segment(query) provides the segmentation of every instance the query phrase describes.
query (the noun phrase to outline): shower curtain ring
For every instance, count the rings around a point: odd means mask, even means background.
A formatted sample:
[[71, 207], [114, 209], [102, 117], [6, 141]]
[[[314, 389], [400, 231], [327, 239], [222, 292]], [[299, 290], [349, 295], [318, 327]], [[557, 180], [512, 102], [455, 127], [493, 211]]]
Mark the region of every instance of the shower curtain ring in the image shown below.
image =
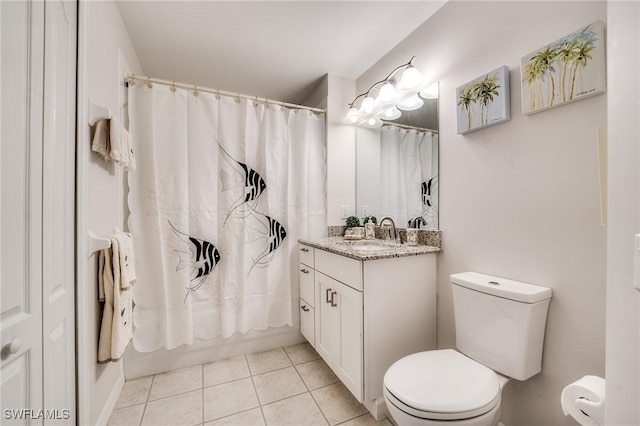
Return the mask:
[[151, 84], [151, 79], [149, 76], [147, 79], [147, 84], [146, 84], [148, 88], [152, 88], [153, 86], [152, 82]]
[[173, 81], [170, 88], [171, 92], [174, 92], [175, 94], [176, 90], [175, 81]]
[[196, 84], [194, 87], [194, 90], [193, 94], [196, 98], [197, 97], [199, 96], [198, 87]]
[[135, 74], [132, 74], [130, 78], [130, 84], [131, 86], [135, 86], [136, 82], [135, 78]]
[[241, 101], [240, 97], [240, 93], [237, 93], [236, 102], [236, 103], [240, 103]]
[[259, 97], [255, 96], [255, 99], [253, 103], [254, 107], [258, 107], [259, 103], [258, 102], [258, 98]]
[[217, 89], [215, 97], [218, 100], [220, 100], [220, 91], [221, 90]]

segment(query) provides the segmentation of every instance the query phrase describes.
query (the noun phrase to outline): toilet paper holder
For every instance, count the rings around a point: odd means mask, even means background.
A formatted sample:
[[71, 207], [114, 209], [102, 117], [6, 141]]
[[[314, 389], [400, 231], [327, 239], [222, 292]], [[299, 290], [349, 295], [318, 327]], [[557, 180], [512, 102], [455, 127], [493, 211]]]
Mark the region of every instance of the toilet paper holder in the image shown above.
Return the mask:
[[604, 409], [606, 390], [606, 384], [605, 379], [595, 376], [588, 375], [568, 385], [563, 389], [561, 397], [561, 404], [564, 414], [572, 417], [579, 423], [584, 426], [596, 426], [604, 424]]

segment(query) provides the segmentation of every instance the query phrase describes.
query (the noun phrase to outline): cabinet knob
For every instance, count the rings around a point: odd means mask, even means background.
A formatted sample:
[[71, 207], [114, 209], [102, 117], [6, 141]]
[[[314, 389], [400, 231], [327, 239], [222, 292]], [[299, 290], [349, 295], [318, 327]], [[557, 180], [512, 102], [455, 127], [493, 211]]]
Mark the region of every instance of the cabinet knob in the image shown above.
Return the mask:
[[309, 249], [305, 248], [301, 248], [301, 251], [305, 252], [309, 252]]
[[300, 307], [302, 308], [301, 309], [306, 312], [309, 312], [309, 308], [305, 305], [304, 305]]
[[326, 300], [325, 298], [326, 303], [332, 303], [330, 297], [331, 292], [332, 290], [331, 288], [327, 288], [326, 291]]
[[335, 296], [338, 294], [336, 293], [338, 292], [335, 291], [331, 292], [331, 305], [332, 307], [336, 307], [337, 305], [337, 303], [335, 303]]
[[20, 350], [21, 346], [21, 340], [17, 338], [15, 338], [9, 342], [4, 345], [3, 346], [1, 351], [2, 353], [2, 357], [3, 359], [11, 355], [15, 354]]
[[301, 268], [301, 272], [307, 274], [309, 273], [309, 270], [303, 268], [302, 270]]

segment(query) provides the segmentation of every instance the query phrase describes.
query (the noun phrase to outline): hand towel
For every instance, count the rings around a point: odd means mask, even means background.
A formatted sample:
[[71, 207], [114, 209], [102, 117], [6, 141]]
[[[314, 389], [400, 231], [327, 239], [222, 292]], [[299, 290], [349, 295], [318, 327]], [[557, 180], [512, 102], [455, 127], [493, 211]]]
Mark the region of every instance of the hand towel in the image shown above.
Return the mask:
[[104, 258], [102, 272], [102, 283], [98, 282], [103, 288], [105, 302], [99, 340], [98, 353], [98, 363], [120, 360], [132, 336], [132, 292], [129, 281], [126, 289], [122, 289], [122, 267], [120, 260], [122, 255], [119, 241], [123, 238], [115, 236], [110, 238], [111, 247], [103, 250], [99, 256]]
[[111, 350], [112, 328], [114, 313], [114, 274], [112, 250], [111, 247], [100, 251], [100, 258], [104, 259], [102, 270], [99, 276], [99, 289], [102, 288], [102, 292], [99, 291], [104, 298], [104, 303], [102, 319], [99, 338], [98, 353], [98, 362], [103, 363], [111, 361]]
[[120, 289], [125, 290], [135, 283], [136, 277], [134, 259], [134, 254], [132, 240], [130, 235], [121, 231], [114, 236], [118, 241], [119, 250], [118, 250], [120, 269]]
[[110, 120], [99, 120], [95, 126], [95, 130], [94, 135], [92, 141], [92, 151], [97, 152], [104, 160], [109, 161], [111, 160], [111, 154], [110, 137], [109, 133], [110, 129]]
[[111, 149], [110, 156], [115, 162], [121, 164], [125, 170], [135, 170], [136, 166], [135, 162], [135, 158], [132, 147], [130, 135], [128, 132], [120, 122], [117, 117], [113, 116], [110, 121], [109, 133]]

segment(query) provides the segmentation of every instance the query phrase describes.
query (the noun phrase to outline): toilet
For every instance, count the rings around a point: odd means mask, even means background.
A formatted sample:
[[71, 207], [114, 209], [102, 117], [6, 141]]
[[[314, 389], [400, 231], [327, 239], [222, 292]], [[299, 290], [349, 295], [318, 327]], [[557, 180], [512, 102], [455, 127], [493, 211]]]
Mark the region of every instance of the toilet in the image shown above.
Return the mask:
[[385, 373], [383, 393], [386, 405], [394, 421], [399, 425], [442, 425], [453, 426], [498, 425], [501, 417], [501, 391], [511, 378], [523, 381], [541, 372], [543, 344], [548, 307], [552, 294], [551, 289], [544, 287], [472, 272], [450, 275], [453, 294], [457, 350], [450, 349], [421, 352], [409, 355], [395, 362]]

